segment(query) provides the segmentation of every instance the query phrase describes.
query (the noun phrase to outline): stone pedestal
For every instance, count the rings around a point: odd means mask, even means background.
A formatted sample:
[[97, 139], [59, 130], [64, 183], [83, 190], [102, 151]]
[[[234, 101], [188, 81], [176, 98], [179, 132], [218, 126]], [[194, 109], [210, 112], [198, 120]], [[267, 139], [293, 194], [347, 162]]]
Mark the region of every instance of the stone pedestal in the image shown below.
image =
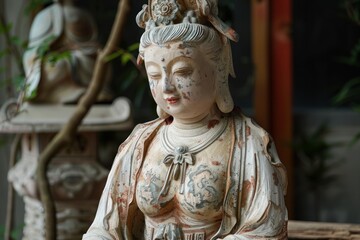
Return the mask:
[[[132, 126], [129, 103], [123, 99], [119, 99], [110, 106], [101, 105], [93, 107], [70, 146], [66, 147], [53, 158], [48, 168], [47, 174], [56, 208], [58, 240], [80, 239], [89, 227], [94, 218], [98, 203], [108, 174], [107, 170], [98, 163], [98, 151], [97, 132], [104, 130], [120, 130], [127, 129]], [[21, 133], [21, 160], [9, 171], [8, 178], [17, 192], [23, 197], [25, 205], [25, 226], [23, 232], [23, 240], [40, 240], [45, 239], [45, 216], [43, 207], [40, 200], [36, 179], [36, 173], [39, 156], [71, 114], [75, 107], [60, 105], [43, 106], [29, 105], [14, 118], [0, 125], [0, 133]]]

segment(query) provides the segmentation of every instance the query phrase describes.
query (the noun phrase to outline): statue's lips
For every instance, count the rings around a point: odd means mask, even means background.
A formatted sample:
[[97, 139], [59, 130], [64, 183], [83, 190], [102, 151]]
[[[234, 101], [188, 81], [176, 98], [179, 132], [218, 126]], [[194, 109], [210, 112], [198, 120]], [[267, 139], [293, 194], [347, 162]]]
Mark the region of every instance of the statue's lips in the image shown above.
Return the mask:
[[166, 101], [170, 104], [175, 104], [181, 99], [178, 97], [168, 97], [170, 98], [166, 98]]

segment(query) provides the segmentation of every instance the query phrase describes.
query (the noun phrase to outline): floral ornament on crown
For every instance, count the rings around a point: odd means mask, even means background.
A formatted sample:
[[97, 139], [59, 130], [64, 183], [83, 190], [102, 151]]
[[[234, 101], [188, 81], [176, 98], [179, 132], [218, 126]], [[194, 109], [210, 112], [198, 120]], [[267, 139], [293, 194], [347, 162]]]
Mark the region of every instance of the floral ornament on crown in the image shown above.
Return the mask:
[[166, 25], [173, 24], [173, 21], [176, 17], [176, 15], [179, 11], [179, 7], [175, 1], [176, 0], [158, 0], [153, 2], [151, 12], [152, 10], [153, 19], [157, 25]]
[[238, 41], [238, 34], [230, 27], [225, 24], [218, 16], [218, 0], [149, 0], [147, 4], [143, 5], [142, 10], [137, 14], [136, 21], [139, 27], [144, 28], [148, 30], [154, 27], [166, 26], [174, 24], [185, 23], [196, 23], [206, 25], [209, 23], [218, 31], [229, 39], [236, 42]]

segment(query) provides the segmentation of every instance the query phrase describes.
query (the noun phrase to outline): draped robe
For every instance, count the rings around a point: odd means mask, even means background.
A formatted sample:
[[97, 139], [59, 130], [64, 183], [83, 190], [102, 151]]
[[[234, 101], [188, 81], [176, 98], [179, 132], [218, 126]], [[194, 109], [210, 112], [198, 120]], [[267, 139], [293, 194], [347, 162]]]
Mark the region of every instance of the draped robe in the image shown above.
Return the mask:
[[[223, 216], [221, 225], [217, 232], [211, 239], [270, 239], [287, 239], [287, 212], [284, 200], [287, 185], [286, 172], [278, 157], [273, 141], [268, 133], [238, 111], [233, 111], [229, 117], [229, 124], [232, 134], [232, 145], [230, 157], [228, 164], [226, 190], [223, 205]], [[95, 219], [88, 231], [83, 238], [84, 240], [139, 239], [143, 238], [144, 222], [144, 217], [142, 213], [137, 207], [135, 201], [135, 192], [137, 180], [147, 149], [156, 133], [167, 121], [158, 119], [148, 123], [137, 125], [126, 141], [120, 146], [101, 198]]]

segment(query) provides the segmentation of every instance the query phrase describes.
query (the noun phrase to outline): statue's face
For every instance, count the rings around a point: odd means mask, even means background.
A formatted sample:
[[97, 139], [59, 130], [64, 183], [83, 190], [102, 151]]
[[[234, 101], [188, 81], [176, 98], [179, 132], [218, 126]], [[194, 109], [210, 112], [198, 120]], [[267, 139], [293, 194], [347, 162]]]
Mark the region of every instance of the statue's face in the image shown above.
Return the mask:
[[216, 90], [215, 83], [217, 69], [214, 63], [208, 59], [209, 57], [202, 53], [200, 48], [185, 47], [181, 42], [176, 42], [161, 47], [156, 45], [152, 45], [146, 48], [144, 55], [149, 82], [150, 87], [153, 97], [158, 105], [166, 112], [175, 118], [186, 120], [199, 119], [208, 115], [215, 103]]

